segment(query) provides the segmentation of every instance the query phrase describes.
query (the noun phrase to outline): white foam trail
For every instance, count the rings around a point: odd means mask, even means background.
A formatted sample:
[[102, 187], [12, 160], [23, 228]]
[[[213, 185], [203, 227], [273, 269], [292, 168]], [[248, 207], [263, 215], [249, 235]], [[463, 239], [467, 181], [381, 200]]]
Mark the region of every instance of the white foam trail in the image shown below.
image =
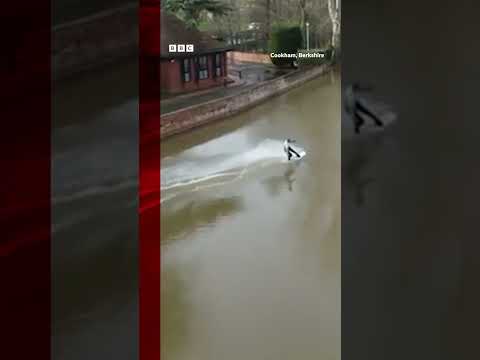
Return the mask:
[[174, 198], [179, 194], [177, 193], [178, 194], [174, 194], [167, 196], [161, 198], [160, 203], [161, 204]]
[[221, 177], [235, 176], [244, 173], [246, 170], [255, 166], [271, 162], [280, 162], [284, 157], [282, 146], [282, 142], [278, 140], [266, 139], [253, 148], [242, 153], [232, 154], [214, 155], [195, 160], [191, 158], [183, 160], [181, 158], [173, 164], [162, 168], [161, 175], [161, 190], [164, 191], [173, 189], [178, 187], [187, 186]]
[[218, 178], [225, 177], [234, 176], [239, 174], [239, 172], [225, 172], [227, 173], [223, 173], [215, 174], [201, 178], [189, 180], [184, 182], [175, 183], [171, 185], [167, 186], [161, 187], [161, 191], [165, 191], [174, 189], [176, 188], [190, 186], [200, 182], [211, 180]]
[[[248, 169], [246, 168], [240, 172], [232, 179], [228, 181], [209, 183], [208, 183], [204, 185], [198, 185], [191, 189], [189, 192], [194, 192], [199, 191], [210, 188], [224, 185], [241, 179], [246, 174]], [[171, 200], [185, 192], [176, 192], [172, 194], [162, 197], [160, 202], [161, 204], [164, 202]]]

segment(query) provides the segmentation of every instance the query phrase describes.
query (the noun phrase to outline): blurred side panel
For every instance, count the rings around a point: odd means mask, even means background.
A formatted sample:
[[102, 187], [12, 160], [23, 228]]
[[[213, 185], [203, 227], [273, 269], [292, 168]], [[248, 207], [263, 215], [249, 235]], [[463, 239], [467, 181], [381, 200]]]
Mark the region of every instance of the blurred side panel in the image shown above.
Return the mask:
[[160, 42], [160, 0], [140, 0], [139, 33], [139, 92], [140, 100], [139, 105], [140, 127], [139, 193], [140, 275], [139, 293], [140, 299], [139, 327], [140, 347], [140, 360], [155, 360], [160, 358], [160, 89], [159, 66]]
[[476, 342], [479, 290], [477, 283], [478, 267], [477, 223], [480, 174], [478, 163], [480, 123], [478, 119], [478, 62], [480, 46], [473, 35], [478, 33], [478, 9], [468, 2], [386, 2], [374, 0], [362, 1], [344, 0], [342, 4], [342, 84], [344, 91], [353, 82], [371, 90], [358, 92], [358, 99], [384, 122], [383, 127], [376, 127], [371, 118], [363, 112], [365, 124], [357, 135], [352, 131], [354, 119], [345, 112], [342, 116], [342, 359], [456, 359], [479, 358]]
[[51, 96], [50, 78], [50, 1], [39, 0], [33, 3], [17, 2], [2, 3], [2, 14], [0, 24], [0, 37], [3, 51], [0, 57], [0, 72], [2, 81], [0, 91], [2, 101], [0, 113], [1, 124], [0, 159], [1, 167], [0, 224], [0, 328], [1, 334], [0, 359], [50, 359], [50, 132]]
[[53, 88], [52, 170], [52, 359], [65, 360], [104, 359], [129, 360], [138, 358], [138, 149], [139, 145], [138, 104], [138, 4], [112, 0], [103, 2], [93, 1], [59, 0], [54, 3], [53, 49], [52, 56], [54, 81]]

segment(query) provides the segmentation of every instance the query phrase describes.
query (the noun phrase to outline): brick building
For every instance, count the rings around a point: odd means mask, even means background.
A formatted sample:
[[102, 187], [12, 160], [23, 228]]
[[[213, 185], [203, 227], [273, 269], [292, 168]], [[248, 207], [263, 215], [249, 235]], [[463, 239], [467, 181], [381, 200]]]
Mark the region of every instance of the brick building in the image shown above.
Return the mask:
[[[231, 48], [225, 44], [212, 38], [211, 36], [194, 29], [187, 28], [183, 22], [174, 16], [162, 10], [161, 16], [160, 67], [160, 83], [161, 91], [165, 93], [179, 93], [192, 91], [217, 86], [222, 86], [227, 76], [227, 61], [226, 54]], [[173, 52], [169, 51], [169, 45], [193, 45], [193, 52]]]

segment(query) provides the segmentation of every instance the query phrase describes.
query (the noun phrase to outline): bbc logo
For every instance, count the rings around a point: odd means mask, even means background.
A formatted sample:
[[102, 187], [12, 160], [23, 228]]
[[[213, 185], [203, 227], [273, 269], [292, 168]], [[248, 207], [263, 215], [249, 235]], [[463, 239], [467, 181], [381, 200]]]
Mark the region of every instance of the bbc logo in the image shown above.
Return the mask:
[[169, 52], [194, 52], [194, 45], [192, 44], [169, 44]]

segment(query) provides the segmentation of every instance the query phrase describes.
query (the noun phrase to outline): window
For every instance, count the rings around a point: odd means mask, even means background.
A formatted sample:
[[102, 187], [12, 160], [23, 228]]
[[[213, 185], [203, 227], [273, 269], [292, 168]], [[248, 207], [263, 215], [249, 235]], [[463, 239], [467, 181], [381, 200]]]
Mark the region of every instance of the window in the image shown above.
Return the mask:
[[209, 77], [208, 70], [208, 60], [206, 56], [200, 56], [198, 62], [198, 77], [200, 80], [205, 79], [206, 79]]
[[214, 61], [215, 67], [215, 76], [217, 77], [221, 77], [222, 75], [222, 55], [221, 53], [217, 53], [216, 55], [215, 53], [215, 63]]
[[183, 59], [182, 68], [182, 78], [184, 82], [190, 82], [191, 80], [191, 72], [190, 59]]

